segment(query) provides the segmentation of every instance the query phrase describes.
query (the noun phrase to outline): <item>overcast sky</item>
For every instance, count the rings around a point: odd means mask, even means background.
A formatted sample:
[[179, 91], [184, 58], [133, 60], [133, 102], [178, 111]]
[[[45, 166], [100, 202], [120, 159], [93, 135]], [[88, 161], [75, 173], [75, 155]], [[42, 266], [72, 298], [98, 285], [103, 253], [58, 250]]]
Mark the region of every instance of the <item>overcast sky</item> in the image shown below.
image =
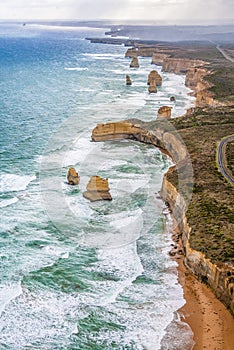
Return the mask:
[[192, 23], [234, 23], [234, 0], [0, 0], [0, 19], [66, 19], [89, 20], [99, 20], [103, 19], [120, 20], [140, 20], [145, 21], [150, 20], [155, 22], [160, 21], [166, 21], [171, 24], [183, 22], [187, 24]]

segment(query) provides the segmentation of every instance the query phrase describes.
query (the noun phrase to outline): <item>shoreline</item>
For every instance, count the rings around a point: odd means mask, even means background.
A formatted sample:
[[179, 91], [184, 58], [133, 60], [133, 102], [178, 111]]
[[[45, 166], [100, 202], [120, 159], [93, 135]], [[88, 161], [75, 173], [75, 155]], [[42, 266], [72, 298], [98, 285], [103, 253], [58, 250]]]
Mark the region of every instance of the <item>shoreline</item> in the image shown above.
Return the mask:
[[[190, 349], [197, 350], [201, 350], [205, 349], [210, 350], [232, 350], [234, 342], [234, 319], [229, 311], [222, 302], [218, 300], [210, 288], [195, 277], [185, 266], [183, 255], [171, 258], [177, 262], [178, 281], [183, 290], [185, 304], [179, 309], [177, 311], [180, 317], [182, 323], [188, 324], [193, 333], [194, 346]], [[179, 232], [171, 213], [170, 214], [175, 224], [172, 232], [171, 232], [173, 241], [182, 249], [182, 244], [181, 240], [175, 242], [175, 238]]]

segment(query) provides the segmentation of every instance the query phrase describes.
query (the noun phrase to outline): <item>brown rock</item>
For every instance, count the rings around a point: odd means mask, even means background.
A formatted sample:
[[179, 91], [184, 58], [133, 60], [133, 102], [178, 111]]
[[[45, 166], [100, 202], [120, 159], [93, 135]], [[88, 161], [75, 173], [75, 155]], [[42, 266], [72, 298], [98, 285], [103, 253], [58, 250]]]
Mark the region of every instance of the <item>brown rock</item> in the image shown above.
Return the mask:
[[86, 190], [83, 194], [83, 196], [93, 202], [95, 201], [104, 200], [113, 200], [109, 191], [110, 189], [108, 183], [108, 179], [101, 178], [100, 176], [92, 176], [89, 181], [86, 187]]
[[186, 74], [189, 69], [192, 68], [205, 65], [207, 62], [200, 60], [191, 59], [179, 58], [166, 58], [163, 60], [162, 69], [165, 72], [172, 72], [176, 74]]
[[170, 99], [170, 101], [174, 102], [176, 100], [174, 96], [171, 96]]
[[139, 68], [139, 62], [137, 57], [133, 57], [131, 63], [130, 64], [130, 68]]
[[67, 178], [67, 180], [70, 185], [75, 185], [79, 184], [80, 180], [80, 178], [78, 174], [75, 169], [76, 168], [70, 167], [68, 171]]
[[171, 115], [171, 111], [172, 107], [167, 106], [163, 106], [159, 108], [158, 113], [158, 117], [161, 118], [165, 118], [170, 119]]
[[150, 85], [161, 86], [162, 84], [162, 78], [156, 70], [152, 70], [149, 74], [148, 76], [148, 80], [147, 84]]
[[137, 53], [136, 48], [130, 48], [126, 51], [125, 56], [125, 57], [134, 58], [132, 57], [137, 57]]
[[157, 93], [157, 88], [155, 84], [150, 84], [148, 88], [148, 92], [151, 93]]
[[132, 83], [131, 79], [129, 75], [126, 75], [126, 85], [132, 85]]
[[166, 54], [156, 52], [155, 51], [152, 55], [152, 60], [151, 64], [160, 65], [162, 65], [164, 59], [165, 59], [169, 56]]

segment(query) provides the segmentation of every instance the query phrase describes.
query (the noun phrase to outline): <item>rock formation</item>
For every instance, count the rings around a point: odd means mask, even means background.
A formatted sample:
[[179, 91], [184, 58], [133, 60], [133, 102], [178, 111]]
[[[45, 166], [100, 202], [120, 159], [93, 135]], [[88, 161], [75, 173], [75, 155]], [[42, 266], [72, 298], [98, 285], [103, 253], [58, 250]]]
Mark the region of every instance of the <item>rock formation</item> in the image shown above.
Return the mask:
[[169, 56], [166, 54], [155, 52], [152, 55], [152, 59], [151, 64], [160, 65], [162, 65], [164, 60]]
[[149, 74], [148, 76], [148, 80], [147, 84], [150, 85], [161, 86], [162, 84], [162, 78], [156, 70], [152, 70]]
[[103, 124], [99, 124], [93, 129], [92, 134], [92, 141], [98, 142], [99, 141], [115, 140], [128, 139], [129, 135], [133, 135], [138, 133], [141, 132], [141, 128], [139, 128], [136, 124], [134, 125], [131, 123], [127, 121], [122, 121], [124, 122], [116, 122]]
[[132, 85], [132, 83], [131, 79], [129, 75], [126, 75], [126, 85]]
[[112, 198], [110, 192], [109, 193], [110, 189], [108, 183], [108, 179], [101, 178], [100, 176], [92, 176], [89, 181], [86, 187], [86, 190], [83, 194], [83, 196], [93, 202], [95, 201], [104, 200], [112, 200]]
[[139, 62], [137, 57], [133, 57], [131, 63], [130, 64], [130, 68], [139, 68]]
[[70, 167], [68, 171], [67, 178], [68, 184], [72, 185], [76, 185], [79, 184], [80, 180], [80, 178], [76, 170], [74, 169], [76, 168]]
[[126, 51], [125, 56], [126, 57], [130, 58], [137, 57], [137, 52], [136, 48], [130, 48]]
[[196, 68], [189, 68], [186, 74], [185, 83], [186, 86], [193, 90], [193, 94], [196, 98], [195, 106], [198, 107], [205, 107], [210, 106], [214, 107], [221, 106], [225, 106], [226, 104], [214, 99], [212, 94], [209, 90], [209, 89], [212, 85], [206, 80], [203, 78], [207, 75], [212, 74], [212, 72], [206, 68], [200, 68], [194, 67]]
[[175, 100], [176, 100], [174, 96], [171, 96], [170, 99], [170, 101], [175, 102]]
[[207, 75], [209, 72], [204, 68], [189, 68], [186, 74], [185, 83], [185, 85], [196, 92], [198, 82], [202, 81], [205, 75]]
[[148, 88], [148, 92], [151, 93], [157, 93], [157, 89], [156, 84], [153, 84], [151, 83]]
[[162, 69], [163, 71], [168, 72], [172, 72], [176, 74], [186, 74], [187, 71], [191, 68], [202, 66], [204, 66], [207, 62], [200, 60], [189, 59], [177, 58], [166, 58], [163, 60]]
[[167, 106], [163, 106], [159, 108], [158, 113], [158, 118], [163, 118], [170, 119], [171, 117], [171, 113], [172, 107]]

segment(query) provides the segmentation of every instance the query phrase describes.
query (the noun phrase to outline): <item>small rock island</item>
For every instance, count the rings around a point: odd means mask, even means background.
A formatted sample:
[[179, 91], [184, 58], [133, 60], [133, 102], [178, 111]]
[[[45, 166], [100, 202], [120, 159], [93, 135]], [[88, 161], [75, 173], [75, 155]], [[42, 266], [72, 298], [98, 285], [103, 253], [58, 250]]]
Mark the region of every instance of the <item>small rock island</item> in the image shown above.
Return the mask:
[[112, 200], [112, 198], [110, 192], [109, 193], [110, 190], [108, 182], [108, 179], [101, 178], [100, 176], [92, 176], [89, 181], [86, 187], [86, 190], [83, 194], [84, 198], [85, 198], [93, 202], [101, 200]]
[[67, 178], [68, 184], [71, 185], [78, 185], [80, 181], [80, 177], [79, 177], [78, 173], [74, 167], [70, 167], [68, 171]]

